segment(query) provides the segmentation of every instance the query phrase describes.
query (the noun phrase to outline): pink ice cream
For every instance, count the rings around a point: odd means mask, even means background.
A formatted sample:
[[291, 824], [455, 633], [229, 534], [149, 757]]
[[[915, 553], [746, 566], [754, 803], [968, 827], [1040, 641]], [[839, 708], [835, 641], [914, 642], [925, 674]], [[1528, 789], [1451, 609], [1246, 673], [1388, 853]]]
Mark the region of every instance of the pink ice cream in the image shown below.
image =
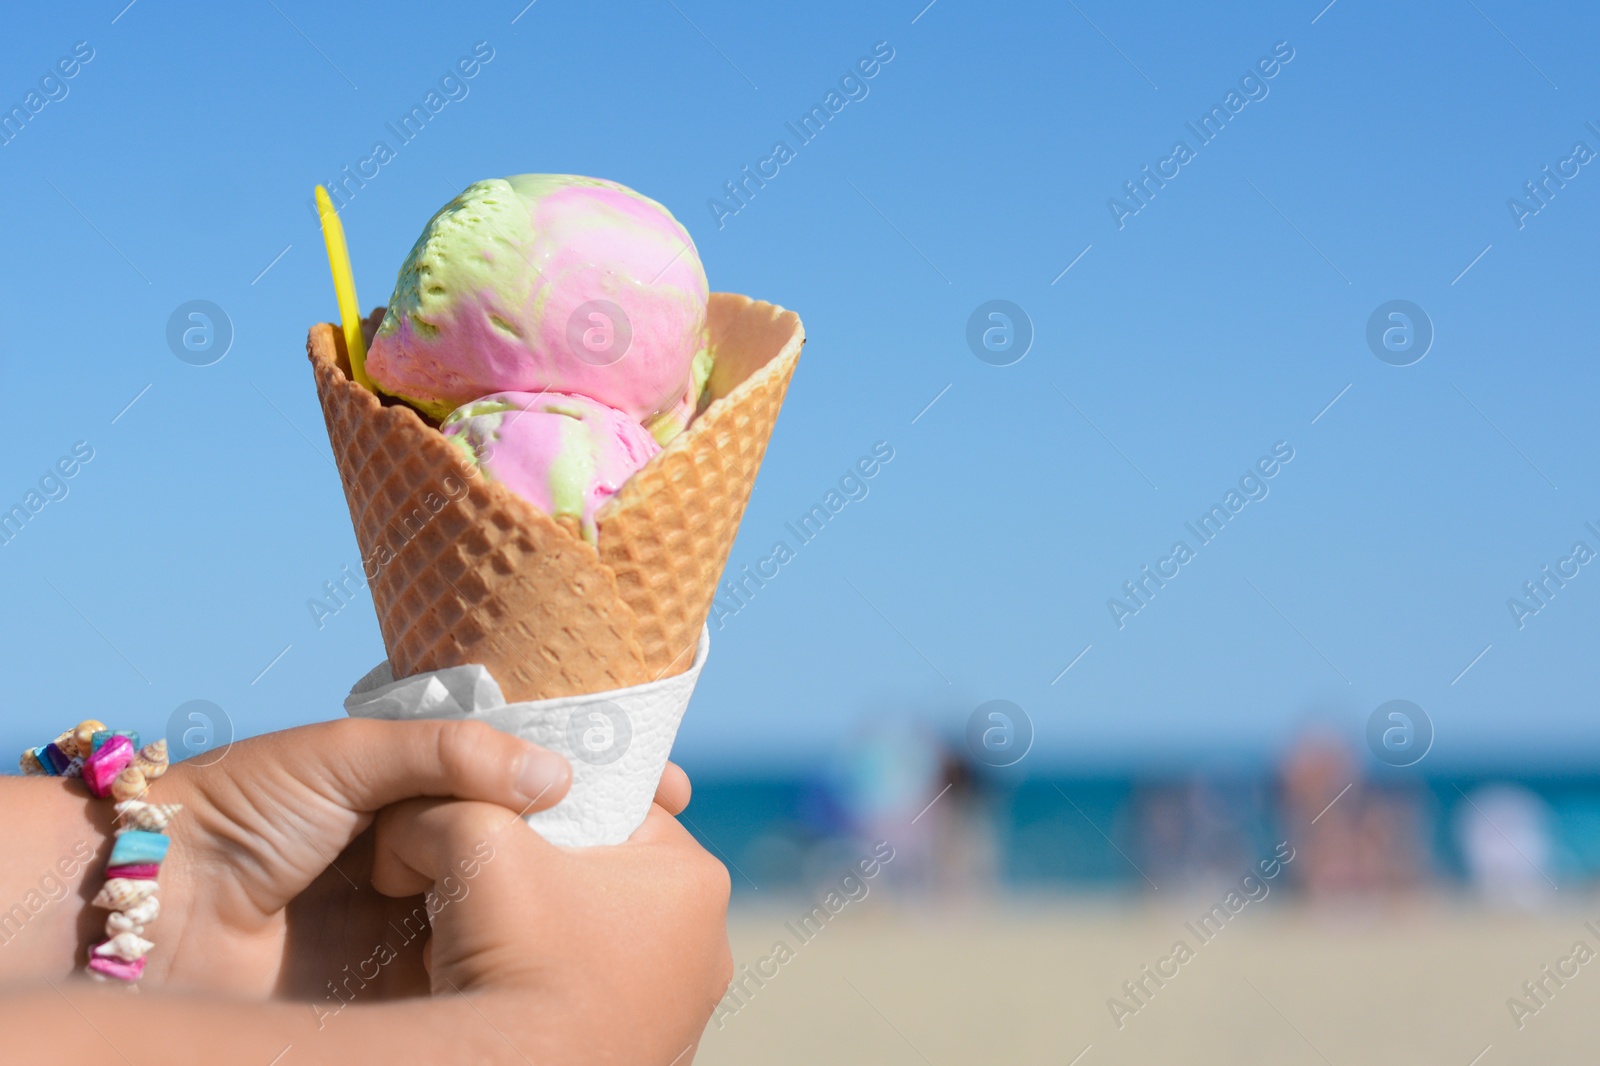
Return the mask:
[[441, 419], [459, 406], [493, 393], [550, 391], [588, 397], [648, 426], [663, 443], [687, 425], [709, 362], [706, 346], [707, 279], [689, 234], [662, 205], [612, 181], [562, 175], [521, 175], [474, 183], [431, 218], [401, 269], [395, 290], [366, 360], [366, 370], [378, 387]]
[[584, 539], [597, 543], [596, 512], [630, 477], [661, 449], [649, 432], [625, 413], [581, 396], [553, 393], [500, 392], [462, 406], [442, 421], [441, 432], [469, 452], [482, 471], [548, 515], [577, 517]]

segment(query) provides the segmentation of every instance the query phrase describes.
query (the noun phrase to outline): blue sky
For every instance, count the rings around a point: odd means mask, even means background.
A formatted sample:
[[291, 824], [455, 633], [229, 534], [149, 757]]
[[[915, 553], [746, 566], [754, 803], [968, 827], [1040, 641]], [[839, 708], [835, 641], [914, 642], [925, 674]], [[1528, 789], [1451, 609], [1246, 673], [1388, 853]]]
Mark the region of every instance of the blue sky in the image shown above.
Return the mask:
[[[924, 714], [954, 734], [981, 702], [1011, 699], [1033, 719], [1036, 764], [1137, 767], [1265, 758], [1314, 720], [1360, 740], [1370, 711], [1391, 698], [1415, 701], [1435, 723], [1435, 763], [1593, 763], [1600, 566], [1584, 565], [1520, 625], [1506, 602], [1598, 534], [1595, 325], [1600, 164], [1577, 162], [1576, 143], [1600, 152], [1599, 13], [1574, 3], [1266, 4], [818, 3], [781, 10], [715, 2], [394, 4], [382, 18], [291, 0], [225, 6], [115, 1], [28, 7], [0, 40], [0, 104], [47, 100], [0, 149], [7, 254], [0, 266], [0, 368], [17, 442], [0, 454], [0, 506], [20, 504], [81, 440], [94, 452], [0, 551], [9, 604], [0, 625], [9, 701], [0, 736], [18, 746], [88, 713], [157, 734], [186, 700], [212, 700], [244, 735], [334, 716], [348, 687], [384, 654], [367, 597], [316, 624], [306, 602], [359, 559], [302, 348], [307, 327], [335, 310], [309, 194], [387, 142], [395, 151], [343, 210], [363, 304], [384, 303], [401, 259], [430, 213], [472, 179], [533, 171], [604, 175], [663, 201], [695, 236], [712, 284], [795, 308], [810, 338], [731, 561], [752, 566], [880, 440], [895, 458], [723, 628], [679, 742], [690, 769], [802, 763], [838, 749], [871, 716]], [[205, 367], [179, 360], [166, 341], [169, 316], [192, 299], [222, 307], [234, 334], [225, 358]], [[1367, 346], [1368, 318], [1392, 299], [1420, 306], [1435, 336], [1420, 362], [1391, 366]], [[1024, 359], [996, 367], [968, 348], [968, 318], [992, 299], [1020, 306], [1034, 336]], [[1186, 531], [1280, 443], [1294, 454], [1208, 545]], [[876, 49], [890, 55], [808, 144], [789, 130]], [[782, 139], [793, 157], [733, 215], [708, 203]], [[1107, 606], [1147, 566], [1179, 569], [1135, 614]], [[433, 90], [447, 102], [407, 144], [387, 129]], [[1146, 168], [1172, 176], [1139, 205], [1123, 192]], [[493, 56], [467, 81], [440, 83], [476, 46]], [[1228, 120], [1207, 144], [1188, 127], [1219, 106]], [[1194, 558], [1162, 565], [1185, 539]]]

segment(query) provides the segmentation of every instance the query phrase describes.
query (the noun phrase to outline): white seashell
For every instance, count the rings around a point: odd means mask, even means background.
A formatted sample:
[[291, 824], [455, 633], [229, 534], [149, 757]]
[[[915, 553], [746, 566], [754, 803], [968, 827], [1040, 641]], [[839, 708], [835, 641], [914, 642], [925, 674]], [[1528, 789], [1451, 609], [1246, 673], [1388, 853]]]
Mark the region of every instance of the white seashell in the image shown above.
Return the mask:
[[138, 752], [133, 764], [142, 771], [147, 781], [154, 781], [165, 773], [169, 765], [167, 742], [164, 738], [147, 745]]
[[82, 775], [83, 767], [85, 760], [80, 755], [72, 758], [61, 776], [65, 778], [80, 778]]
[[123, 912], [112, 912], [108, 916], [105, 928], [105, 934], [108, 939], [113, 938], [123, 933], [142, 934], [145, 927]]
[[140, 960], [154, 947], [153, 943], [131, 932], [125, 932], [116, 935], [93, 949], [94, 955], [116, 957], [130, 962]]
[[107, 881], [91, 902], [93, 906], [115, 911], [131, 912], [132, 908], [153, 898], [158, 888], [158, 882], [151, 880], [139, 880], [123, 878], [114, 878]]
[[142, 926], [151, 923], [159, 917], [160, 911], [160, 904], [158, 896], [152, 895], [143, 901], [127, 908], [123, 913], [130, 920]]
[[181, 804], [152, 804], [137, 800], [128, 800], [115, 804], [121, 823], [117, 831], [119, 833], [129, 829], [134, 829], [155, 832], [164, 832], [170, 822], [183, 808]]
[[143, 796], [147, 788], [146, 778], [138, 766], [130, 765], [121, 771], [112, 782], [111, 796], [118, 801], [136, 800]]

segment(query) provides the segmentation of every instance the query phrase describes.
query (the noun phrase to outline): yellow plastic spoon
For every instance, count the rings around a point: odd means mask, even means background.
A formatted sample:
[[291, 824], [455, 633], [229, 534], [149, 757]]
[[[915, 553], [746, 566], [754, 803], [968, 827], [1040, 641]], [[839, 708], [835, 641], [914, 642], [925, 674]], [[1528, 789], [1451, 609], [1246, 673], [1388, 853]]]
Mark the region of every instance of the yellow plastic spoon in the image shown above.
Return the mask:
[[376, 390], [365, 369], [366, 345], [361, 329], [362, 319], [342, 224], [325, 188], [317, 184], [315, 195], [331, 271], [353, 379], [359, 385], [371, 391]]

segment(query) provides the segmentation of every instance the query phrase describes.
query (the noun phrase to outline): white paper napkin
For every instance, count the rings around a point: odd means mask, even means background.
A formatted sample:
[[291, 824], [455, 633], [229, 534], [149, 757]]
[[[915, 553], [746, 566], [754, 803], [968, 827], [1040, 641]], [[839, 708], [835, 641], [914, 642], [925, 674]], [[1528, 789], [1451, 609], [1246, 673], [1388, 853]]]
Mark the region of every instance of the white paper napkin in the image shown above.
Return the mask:
[[507, 704], [498, 684], [484, 665], [468, 665], [415, 675], [395, 682], [387, 660], [358, 681], [343, 704], [349, 716], [385, 720], [436, 719], [476, 719], [567, 756], [573, 768], [573, 781], [568, 795], [553, 808], [526, 816], [525, 821], [552, 843], [571, 847], [622, 843], [644, 821], [681, 721], [709, 652], [709, 629], [703, 628], [693, 663], [686, 672], [651, 683], [582, 696]]

